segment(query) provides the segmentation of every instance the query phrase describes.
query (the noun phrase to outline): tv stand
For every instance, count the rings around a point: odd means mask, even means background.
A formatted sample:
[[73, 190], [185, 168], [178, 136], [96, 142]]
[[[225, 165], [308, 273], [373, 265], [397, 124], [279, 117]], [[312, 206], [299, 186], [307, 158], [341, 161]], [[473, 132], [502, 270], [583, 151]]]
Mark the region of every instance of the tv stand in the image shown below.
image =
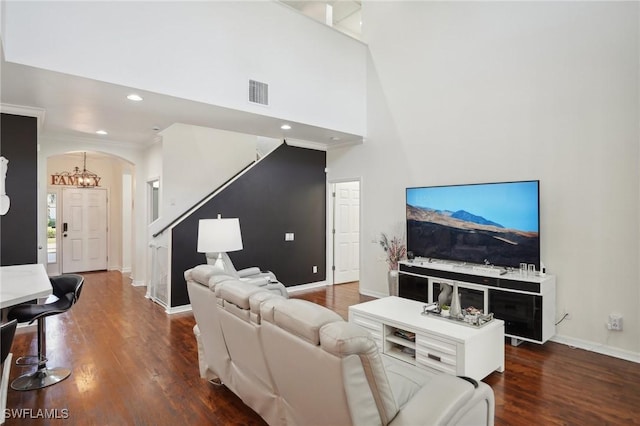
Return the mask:
[[495, 317], [505, 322], [505, 336], [511, 338], [511, 344], [516, 346], [525, 341], [543, 344], [555, 334], [556, 279], [553, 275], [521, 275], [519, 270], [514, 271], [503, 268], [441, 261], [418, 258], [410, 261], [401, 261], [399, 265], [399, 296], [427, 303], [437, 302], [439, 292], [443, 284], [452, 285], [457, 283], [463, 309], [470, 306], [482, 309], [486, 313], [492, 312]]

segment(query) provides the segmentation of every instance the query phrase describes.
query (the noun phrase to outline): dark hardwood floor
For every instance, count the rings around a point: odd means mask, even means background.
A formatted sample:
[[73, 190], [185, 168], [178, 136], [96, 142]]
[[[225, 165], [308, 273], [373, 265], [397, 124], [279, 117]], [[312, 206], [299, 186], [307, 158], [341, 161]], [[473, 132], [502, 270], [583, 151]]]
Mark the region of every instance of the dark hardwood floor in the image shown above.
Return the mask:
[[[49, 366], [72, 366], [72, 377], [56, 385], [36, 391], [22, 392], [9, 390], [7, 409], [38, 419], [7, 418], [6, 425], [48, 425], [57, 424], [94, 425], [257, 425], [265, 423], [226, 388], [214, 386], [199, 378], [196, 345], [192, 330], [194, 319], [190, 313], [167, 316], [161, 307], [144, 298], [145, 288], [133, 287], [116, 272], [87, 273], [81, 300], [69, 312], [47, 319]], [[484, 380], [494, 389], [496, 400], [496, 425], [617, 425], [640, 424], [640, 365], [554, 343], [539, 345], [525, 343], [518, 347], [506, 346], [506, 372], [493, 373]], [[349, 305], [371, 299], [358, 294], [357, 282], [323, 289], [294, 293], [293, 297], [303, 298], [327, 306], [346, 318]], [[20, 331], [11, 347], [15, 357], [36, 351], [35, 332]], [[11, 379], [16, 377], [24, 370], [13, 365]], [[51, 415], [67, 419], [46, 419]]]

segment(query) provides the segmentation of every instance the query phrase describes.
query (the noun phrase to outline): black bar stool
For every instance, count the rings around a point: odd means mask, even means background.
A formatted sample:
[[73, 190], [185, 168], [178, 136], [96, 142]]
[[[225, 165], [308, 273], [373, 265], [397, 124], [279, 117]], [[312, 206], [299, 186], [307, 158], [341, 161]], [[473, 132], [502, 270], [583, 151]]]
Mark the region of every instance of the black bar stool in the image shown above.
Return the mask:
[[66, 312], [78, 301], [84, 280], [82, 276], [73, 273], [49, 278], [53, 288], [53, 294], [58, 299], [50, 303], [40, 304], [22, 304], [11, 309], [8, 313], [8, 320], [16, 319], [20, 323], [28, 322], [30, 324], [37, 320], [38, 340], [38, 351], [37, 358], [38, 366], [37, 371], [20, 376], [11, 383], [12, 390], [34, 390], [55, 384], [65, 379], [71, 374], [71, 370], [66, 368], [47, 368], [45, 322], [46, 317]]

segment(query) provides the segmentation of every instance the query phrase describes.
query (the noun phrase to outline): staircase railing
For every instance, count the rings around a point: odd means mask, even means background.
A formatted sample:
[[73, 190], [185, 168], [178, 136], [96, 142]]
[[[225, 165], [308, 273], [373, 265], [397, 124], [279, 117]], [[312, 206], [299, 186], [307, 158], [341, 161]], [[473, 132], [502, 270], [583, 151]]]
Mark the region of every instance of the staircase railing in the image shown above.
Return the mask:
[[152, 238], [155, 238], [164, 233], [168, 229], [181, 220], [186, 216], [196, 207], [212, 196], [217, 192], [223, 188], [229, 183], [235, 179], [253, 165], [256, 161], [252, 161], [238, 172], [212, 191], [191, 206], [187, 209], [180, 215], [173, 220], [168, 224], [152, 235]]

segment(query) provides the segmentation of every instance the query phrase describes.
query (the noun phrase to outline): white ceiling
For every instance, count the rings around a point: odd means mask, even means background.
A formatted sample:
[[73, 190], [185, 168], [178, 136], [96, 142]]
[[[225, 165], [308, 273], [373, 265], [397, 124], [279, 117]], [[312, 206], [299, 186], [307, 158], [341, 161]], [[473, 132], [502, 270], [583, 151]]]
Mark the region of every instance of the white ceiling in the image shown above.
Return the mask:
[[[158, 132], [177, 122], [220, 129], [273, 138], [305, 141], [325, 147], [362, 142], [360, 136], [293, 122], [289, 122], [293, 129], [285, 131], [279, 128], [285, 122], [280, 119], [215, 106], [89, 79], [14, 63], [6, 62], [0, 44], [0, 74], [1, 78], [0, 99], [5, 113], [8, 105], [37, 108], [45, 111], [44, 118], [40, 132], [41, 136], [80, 138], [89, 138], [106, 142], [131, 144], [142, 147], [152, 143], [157, 137]], [[125, 97], [132, 93], [137, 93], [145, 99], [141, 102], [131, 102]], [[99, 129], [107, 130], [108, 135], [102, 136], [95, 133]]]

